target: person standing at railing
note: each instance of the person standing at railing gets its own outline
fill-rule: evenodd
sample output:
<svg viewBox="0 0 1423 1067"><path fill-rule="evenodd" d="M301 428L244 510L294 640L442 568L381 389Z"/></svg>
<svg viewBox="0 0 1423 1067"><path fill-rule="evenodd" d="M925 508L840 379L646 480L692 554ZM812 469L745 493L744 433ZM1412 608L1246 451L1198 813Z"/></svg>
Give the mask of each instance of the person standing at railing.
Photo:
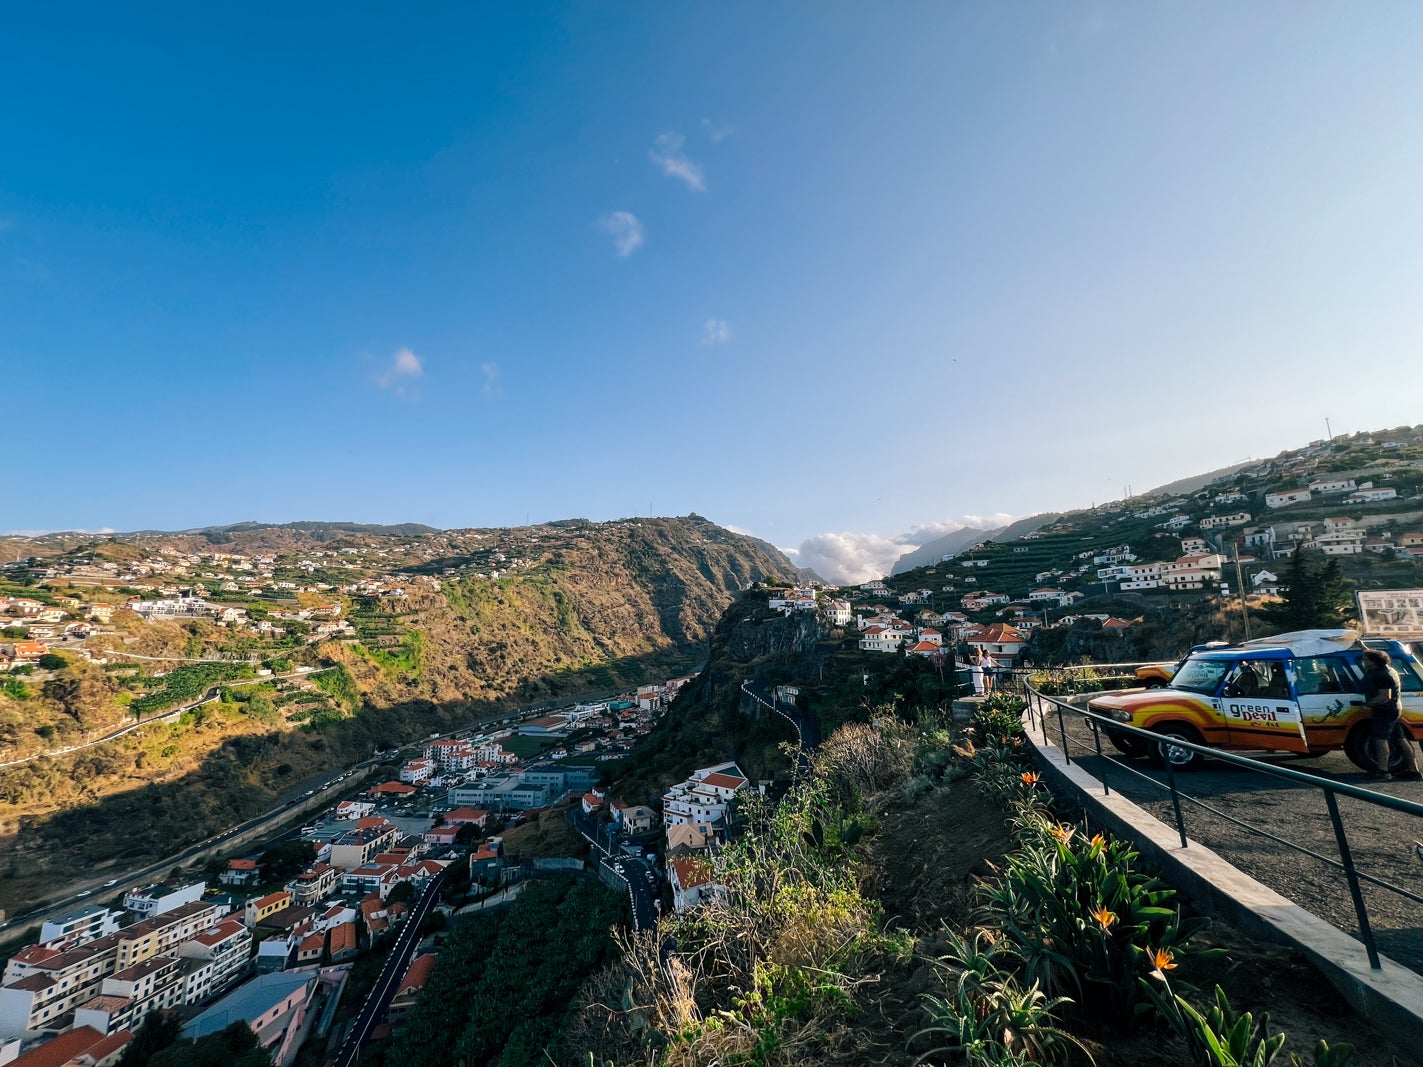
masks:
<svg viewBox="0 0 1423 1067"><path fill-rule="evenodd" d="M1364 652L1362 659L1365 704L1372 712L1370 737L1367 746L1367 753L1375 768L1367 773L1371 780L1389 778L1389 769L1397 764L1398 768L1393 774L1394 779L1416 781L1423 778L1419 771L1411 742L1401 722L1401 680L1385 653L1373 649Z"/></svg>
<svg viewBox="0 0 1423 1067"><path fill-rule="evenodd" d="M970 649L969 658L969 669L975 696L983 696L985 692L985 674L982 656L979 649L975 647Z"/></svg>
<svg viewBox="0 0 1423 1067"><path fill-rule="evenodd" d="M982 663L984 678L984 690L985 694L991 694L994 688L998 663L989 650L984 649L982 653Z"/></svg>

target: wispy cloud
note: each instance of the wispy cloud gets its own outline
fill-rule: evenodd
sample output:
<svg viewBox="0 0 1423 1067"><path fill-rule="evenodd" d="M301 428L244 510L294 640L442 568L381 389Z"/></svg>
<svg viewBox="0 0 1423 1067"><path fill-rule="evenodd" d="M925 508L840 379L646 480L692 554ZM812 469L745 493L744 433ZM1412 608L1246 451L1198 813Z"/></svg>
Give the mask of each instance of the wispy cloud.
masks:
<svg viewBox="0 0 1423 1067"><path fill-rule="evenodd" d="M693 161L682 151L685 141L684 135L668 132L659 135L649 153L649 158L665 174L683 181L693 190L704 191L706 187L701 166Z"/></svg>
<svg viewBox="0 0 1423 1067"><path fill-rule="evenodd" d="M719 123L709 118L701 118L701 127L708 139L714 143L718 143L730 137L736 132L734 127L728 124Z"/></svg>
<svg viewBox="0 0 1423 1067"><path fill-rule="evenodd" d="M409 348L401 348L393 356L390 364L379 372L375 378L378 386L399 396L415 396L413 382L423 377L423 364L419 357Z"/></svg>
<svg viewBox="0 0 1423 1067"><path fill-rule="evenodd" d="M630 255L645 242L645 228L633 213L625 211L617 211L604 216L600 221L602 228L611 236L616 253L619 257L624 258Z"/></svg>
<svg viewBox="0 0 1423 1067"><path fill-rule="evenodd" d="M485 362L479 366L484 379L482 391L484 396L489 399L495 399L503 395L503 391L499 383L500 369L497 363Z"/></svg>
<svg viewBox="0 0 1423 1067"><path fill-rule="evenodd" d="M710 347L723 345L730 341L733 334L731 324L723 319L714 318L706 320L701 343L703 347Z"/></svg>

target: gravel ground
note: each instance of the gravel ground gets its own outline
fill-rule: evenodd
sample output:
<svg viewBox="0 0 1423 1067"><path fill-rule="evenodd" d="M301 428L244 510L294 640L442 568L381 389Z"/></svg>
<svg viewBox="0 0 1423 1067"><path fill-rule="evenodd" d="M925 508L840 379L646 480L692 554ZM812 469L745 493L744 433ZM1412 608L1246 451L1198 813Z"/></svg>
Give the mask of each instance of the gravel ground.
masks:
<svg viewBox="0 0 1423 1067"><path fill-rule="evenodd" d="M1241 827L1197 805L1183 801L1182 810L1188 837L1211 848L1246 873L1357 938L1359 925L1343 870ZM1201 770L1176 774L1178 789L1219 811L1337 862L1340 850L1321 790L1259 774L1210 760ZM1342 796L1338 805L1357 870L1423 897L1423 820ZM1108 784L1171 826L1176 818L1164 783L1165 775L1143 759L1122 761L1153 781L1147 781L1096 755L1091 730L1081 719L1067 722L1071 757L1099 779L1106 773ZM1362 887L1368 918L1381 953L1423 974L1423 904L1365 882ZM1283 767L1423 803L1423 783L1387 781L1372 783L1340 751L1315 759L1269 757ZM1050 734L1059 745L1057 724L1050 722ZM1104 750L1117 755L1103 737Z"/></svg>

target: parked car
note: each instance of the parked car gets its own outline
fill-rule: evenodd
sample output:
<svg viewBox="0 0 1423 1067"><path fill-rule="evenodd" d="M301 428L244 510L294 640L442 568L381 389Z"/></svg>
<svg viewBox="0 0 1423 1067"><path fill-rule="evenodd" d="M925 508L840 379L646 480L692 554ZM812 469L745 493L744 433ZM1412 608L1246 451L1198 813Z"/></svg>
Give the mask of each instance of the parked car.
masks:
<svg viewBox="0 0 1423 1067"><path fill-rule="evenodd" d="M1146 757L1179 770L1194 769L1204 761L1200 754L1169 743L1175 739L1227 749L1284 751L1317 756L1340 748L1361 769L1371 767L1365 751L1371 714L1363 705L1361 656L1367 647L1387 652L1400 676L1404 727L1415 740L1423 737L1423 666L1407 647L1393 640L1361 640L1354 630L1310 630L1264 638L1237 645L1194 649L1164 687L1132 692L1095 694L1087 705L1092 712L1163 736L1155 743L1107 727L1111 742L1127 756Z"/></svg>

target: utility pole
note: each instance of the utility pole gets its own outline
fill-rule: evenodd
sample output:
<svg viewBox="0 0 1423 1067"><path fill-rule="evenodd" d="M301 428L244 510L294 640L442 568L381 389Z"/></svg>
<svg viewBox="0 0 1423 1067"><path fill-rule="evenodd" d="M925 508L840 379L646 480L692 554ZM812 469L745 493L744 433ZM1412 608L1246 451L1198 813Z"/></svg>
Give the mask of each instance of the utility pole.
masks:
<svg viewBox="0 0 1423 1067"><path fill-rule="evenodd" d="M1251 637L1250 621L1246 601L1246 591L1243 584L1239 553L1239 542L1237 541L1233 544L1235 569L1240 598L1245 640L1249 641Z"/></svg>
<svg viewBox="0 0 1423 1067"><path fill-rule="evenodd" d="M1332 430L1330 425L1330 421L1328 417L1326 417L1326 428L1327 438L1332 444Z"/></svg>

